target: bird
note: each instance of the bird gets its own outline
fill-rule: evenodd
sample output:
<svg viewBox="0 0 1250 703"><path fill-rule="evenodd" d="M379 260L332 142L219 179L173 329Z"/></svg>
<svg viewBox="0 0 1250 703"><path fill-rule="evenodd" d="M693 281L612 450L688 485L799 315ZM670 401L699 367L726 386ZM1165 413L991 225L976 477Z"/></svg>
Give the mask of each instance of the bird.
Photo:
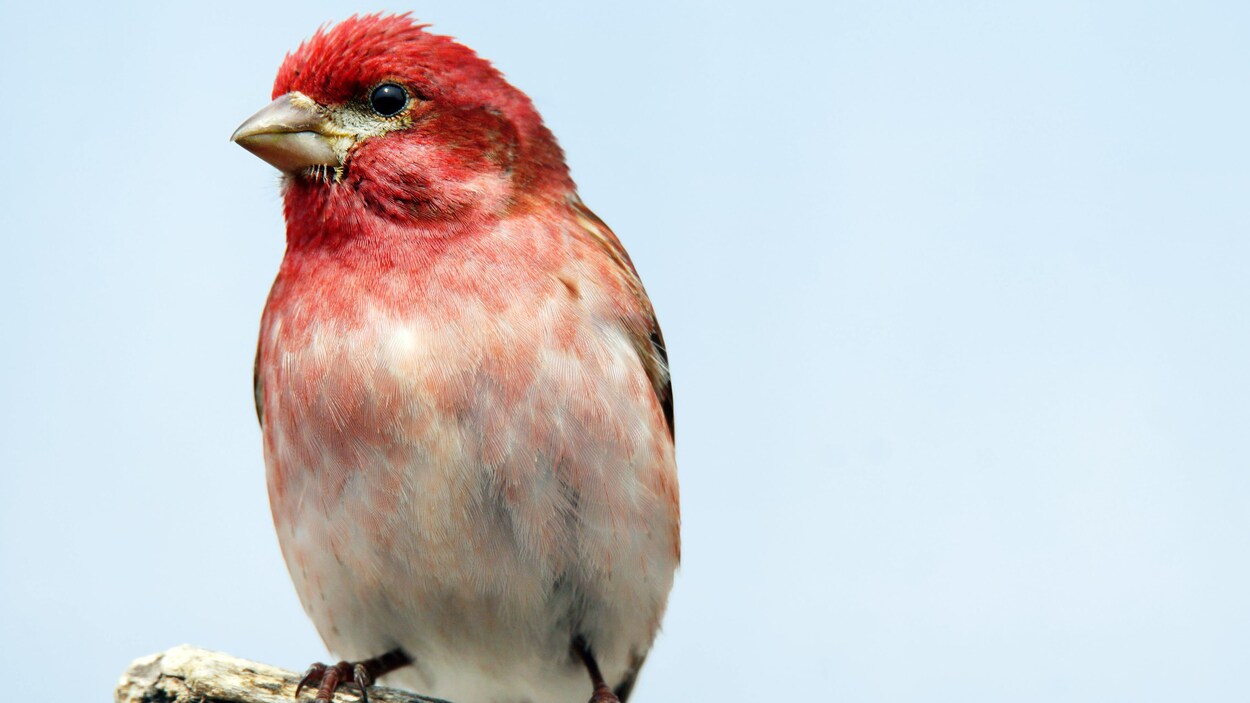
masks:
<svg viewBox="0 0 1250 703"><path fill-rule="evenodd" d="M462 703L624 703L659 630L680 560L680 515L668 353L653 307L630 258L614 232L581 201L560 147L529 98L473 50L406 14L366 14L321 27L281 61L269 104L239 126L231 140L280 170L286 249L261 319L253 382L270 504L281 551L303 608L338 663L311 665L294 693L315 688L318 703L328 703L348 684L365 697L375 681Z"/></svg>

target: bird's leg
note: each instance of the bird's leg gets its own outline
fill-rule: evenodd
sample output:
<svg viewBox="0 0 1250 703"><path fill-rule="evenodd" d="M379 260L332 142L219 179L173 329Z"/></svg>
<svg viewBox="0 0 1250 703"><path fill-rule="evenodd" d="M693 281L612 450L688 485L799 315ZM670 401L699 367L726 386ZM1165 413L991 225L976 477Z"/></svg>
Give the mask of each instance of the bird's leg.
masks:
<svg viewBox="0 0 1250 703"><path fill-rule="evenodd" d="M572 648L579 657L589 673L594 689L592 696L589 703L620 703L619 699L606 683L592 652L588 644L583 637L579 635L573 641Z"/></svg>
<svg viewBox="0 0 1250 703"><path fill-rule="evenodd" d="M369 703L367 689L381 676L412 663L412 659L401 649L397 648L382 655L355 663L342 661L331 667L319 662L311 665L296 687L295 696L297 700L304 686L318 685L315 703L331 703L338 687L344 683L352 683L359 689L362 703Z"/></svg>

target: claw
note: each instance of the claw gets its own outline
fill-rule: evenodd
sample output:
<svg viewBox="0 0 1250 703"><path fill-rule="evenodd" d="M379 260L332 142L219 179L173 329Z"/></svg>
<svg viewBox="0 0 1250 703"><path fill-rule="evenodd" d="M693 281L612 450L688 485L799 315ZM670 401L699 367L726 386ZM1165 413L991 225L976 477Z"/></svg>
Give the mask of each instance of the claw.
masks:
<svg viewBox="0 0 1250 703"><path fill-rule="evenodd" d="M368 689L374 682L373 678L369 671L368 667L363 663L357 663L353 670L353 683L358 687L361 698L361 703L369 703Z"/></svg>
<svg viewBox="0 0 1250 703"><path fill-rule="evenodd" d="M298 683L295 691L294 698L298 700L301 692L306 685L318 685L322 680L327 669L325 665L319 662L311 665Z"/></svg>
<svg viewBox="0 0 1250 703"><path fill-rule="evenodd" d="M331 667L319 662L312 664L296 686L295 696L297 700L306 686L317 686L317 693L314 703L333 703L335 694L342 683L352 683L359 689L360 703L369 703L368 688L374 684L377 677L412 663L411 659L402 649L395 649L377 657L354 663L341 661Z"/></svg>

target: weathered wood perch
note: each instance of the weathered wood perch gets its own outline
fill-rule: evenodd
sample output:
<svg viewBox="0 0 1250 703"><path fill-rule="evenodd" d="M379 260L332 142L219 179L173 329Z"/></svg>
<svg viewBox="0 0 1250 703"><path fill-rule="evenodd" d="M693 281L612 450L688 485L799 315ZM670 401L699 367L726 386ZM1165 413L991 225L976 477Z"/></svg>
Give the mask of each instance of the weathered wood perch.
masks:
<svg viewBox="0 0 1250 703"><path fill-rule="evenodd" d="M136 660L128 668L115 690L115 703L295 703L294 691L302 674L184 645ZM442 700L375 685L368 690L370 703L448 703ZM356 688L349 684L341 687L335 697L336 703L359 703L360 699ZM316 692L306 690L302 695L303 703L311 703Z"/></svg>

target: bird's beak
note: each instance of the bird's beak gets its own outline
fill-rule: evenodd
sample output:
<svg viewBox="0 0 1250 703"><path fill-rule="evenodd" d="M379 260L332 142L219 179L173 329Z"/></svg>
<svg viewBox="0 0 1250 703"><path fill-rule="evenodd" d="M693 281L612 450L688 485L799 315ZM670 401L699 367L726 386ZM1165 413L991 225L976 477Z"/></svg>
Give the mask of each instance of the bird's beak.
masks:
<svg viewBox="0 0 1250 703"><path fill-rule="evenodd" d="M340 167L343 163L335 144L343 137L322 112L317 103L301 93L291 92L279 97L244 122L230 139L283 172L292 173L316 166Z"/></svg>

